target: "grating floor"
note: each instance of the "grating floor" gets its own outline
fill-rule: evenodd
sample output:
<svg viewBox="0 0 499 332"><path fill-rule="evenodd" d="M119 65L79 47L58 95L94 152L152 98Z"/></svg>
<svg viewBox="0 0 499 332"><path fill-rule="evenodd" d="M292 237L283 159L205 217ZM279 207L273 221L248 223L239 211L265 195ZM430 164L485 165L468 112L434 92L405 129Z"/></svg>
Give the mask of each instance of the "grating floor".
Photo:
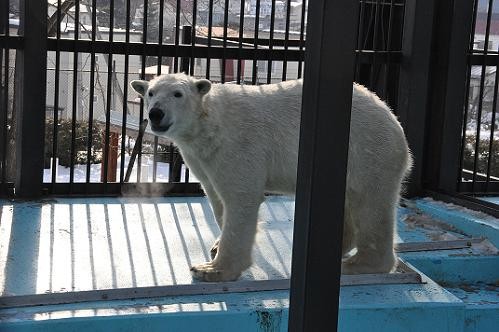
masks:
<svg viewBox="0 0 499 332"><path fill-rule="evenodd" d="M207 200L201 197L185 198L149 199L113 198L58 199L47 201L16 203L4 201L0 209L0 295L19 295L115 288L193 284L188 267L208 260L211 246L220 232ZM290 270L294 201L283 197L269 197L262 206L259 220L259 230L253 256L256 263L243 275L242 280L284 279L290 277Z"/></svg>

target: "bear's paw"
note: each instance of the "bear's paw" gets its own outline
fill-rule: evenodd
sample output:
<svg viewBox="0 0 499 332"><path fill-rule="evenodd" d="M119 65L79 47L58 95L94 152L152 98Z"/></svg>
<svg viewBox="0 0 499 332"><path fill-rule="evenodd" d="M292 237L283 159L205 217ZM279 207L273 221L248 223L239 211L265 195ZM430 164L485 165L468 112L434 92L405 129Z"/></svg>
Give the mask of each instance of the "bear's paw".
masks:
<svg viewBox="0 0 499 332"><path fill-rule="evenodd" d="M241 274L241 270L233 270L225 268L218 266L213 262L209 262L194 266L190 270L193 278L201 281L210 282L233 281L238 279Z"/></svg>

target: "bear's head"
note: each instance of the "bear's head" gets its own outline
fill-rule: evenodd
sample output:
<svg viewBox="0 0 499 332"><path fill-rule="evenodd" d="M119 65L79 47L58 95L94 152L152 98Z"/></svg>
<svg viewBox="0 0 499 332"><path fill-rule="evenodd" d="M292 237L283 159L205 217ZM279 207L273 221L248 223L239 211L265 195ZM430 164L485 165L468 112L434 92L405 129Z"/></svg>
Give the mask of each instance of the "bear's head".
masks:
<svg viewBox="0 0 499 332"><path fill-rule="evenodd" d="M134 90L141 95L145 102L152 130L156 135L168 137L174 140L188 134L196 126L193 122L198 121L202 113L202 98L211 90L211 81L204 79L198 79L182 74L168 74L157 77L150 81L136 80L131 81L131 85Z"/></svg>

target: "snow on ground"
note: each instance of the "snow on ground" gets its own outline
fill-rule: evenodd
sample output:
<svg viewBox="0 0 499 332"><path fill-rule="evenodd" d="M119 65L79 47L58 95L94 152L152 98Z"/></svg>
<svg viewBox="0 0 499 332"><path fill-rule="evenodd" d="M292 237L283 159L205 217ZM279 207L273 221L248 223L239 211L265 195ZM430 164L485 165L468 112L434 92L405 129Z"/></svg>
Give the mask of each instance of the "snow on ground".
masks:
<svg viewBox="0 0 499 332"><path fill-rule="evenodd" d="M142 156L141 178L141 182L153 182L153 158L149 156ZM157 165L156 182L168 182L169 168L169 163L158 162ZM65 183L69 182L70 174L70 168L58 165L56 175L56 183ZM86 164L81 165L79 164L74 166L74 182L86 182L86 173L87 168ZM101 182L101 170L102 164L91 164L90 171L90 182L96 183ZM52 169L44 169L44 183L51 183L52 173ZM130 182L137 182L137 166L138 162L136 159L130 178ZM118 158L117 165L117 181L119 181L120 175L121 158ZM198 182L198 179L191 173L189 173L189 182ZM181 177L183 182L185 179L185 173L186 169L184 165L182 166ZM125 173L127 168L129 160L129 156L127 154L125 161Z"/></svg>

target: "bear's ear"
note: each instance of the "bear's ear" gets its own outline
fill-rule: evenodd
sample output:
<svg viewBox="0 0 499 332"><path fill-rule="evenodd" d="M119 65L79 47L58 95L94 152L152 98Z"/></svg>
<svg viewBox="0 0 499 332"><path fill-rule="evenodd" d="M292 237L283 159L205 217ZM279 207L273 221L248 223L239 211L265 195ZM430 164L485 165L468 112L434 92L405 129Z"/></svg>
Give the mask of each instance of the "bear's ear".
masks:
<svg viewBox="0 0 499 332"><path fill-rule="evenodd" d="M211 87L211 83L209 80L203 79L201 79L197 81L196 80L195 84L197 91L202 95L204 95L210 91Z"/></svg>
<svg viewBox="0 0 499 332"><path fill-rule="evenodd" d="M144 96L148 88L149 84L147 81L139 80L134 80L130 82L130 83L132 87L136 92L142 96Z"/></svg>

